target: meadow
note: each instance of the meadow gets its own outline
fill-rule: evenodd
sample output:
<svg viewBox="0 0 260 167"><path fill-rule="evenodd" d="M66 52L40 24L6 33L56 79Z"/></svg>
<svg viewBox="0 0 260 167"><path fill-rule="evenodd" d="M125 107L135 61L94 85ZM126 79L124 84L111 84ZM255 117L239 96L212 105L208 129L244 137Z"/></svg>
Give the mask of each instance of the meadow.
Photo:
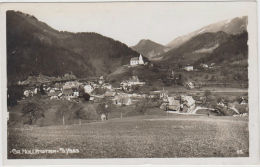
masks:
<svg viewBox="0 0 260 167"><path fill-rule="evenodd" d="M201 115L185 115L169 114L168 116L162 115L158 116L152 115L147 115L127 117L122 119L118 118L114 118L103 122L97 122L85 123L80 125L76 124L72 125L56 125L40 127L36 126L26 126L18 128L12 127L8 127L8 159L60 158L156 158L195 157L247 157L249 154L249 143L248 120L246 117L228 117L230 116L221 117ZM58 152L54 154L40 153L42 154L13 154L12 149L21 150L25 149L30 150L36 149L45 150L58 150L62 149L69 150L77 149L78 153L64 153Z"/></svg>

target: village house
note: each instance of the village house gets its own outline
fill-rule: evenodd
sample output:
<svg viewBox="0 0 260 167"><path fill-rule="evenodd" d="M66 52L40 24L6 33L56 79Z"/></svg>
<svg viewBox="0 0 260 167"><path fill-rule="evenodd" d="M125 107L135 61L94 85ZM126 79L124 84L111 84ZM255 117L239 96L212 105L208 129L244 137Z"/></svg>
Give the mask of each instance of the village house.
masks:
<svg viewBox="0 0 260 167"><path fill-rule="evenodd" d="M162 109L166 111L174 111L179 112L181 107L180 100L176 100L175 97L170 97L172 96L165 95L163 98L163 102L160 107Z"/></svg>
<svg viewBox="0 0 260 167"><path fill-rule="evenodd" d="M104 77L102 76L101 75L98 81L98 82L101 86L105 81Z"/></svg>
<svg viewBox="0 0 260 167"><path fill-rule="evenodd" d="M247 100L243 97L241 97L241 99L239 103L240 105L244 105L248 104Z"/></svg>
<svg viewBox="0 0 260 167"><path fill-rule="evenodd" d="M226 107L226 103L225 100L221 98L217 104L219 106Z"/></svg>
<svg viewBox="0 0 260 167"><path fill-rule="evenodd" d="M167 110L169 110L179 112L180 108L180 100L175 100L174 97L168 97L168 103Z"/></svg>
<svg viewBox="0 0 260 167"><path fill-rule="evenodd" d="M113 104L121 106L122 105L131 105L132 103L132 101L130 97L126 95L122 94L118 94L120 95L116 95L113 99L112 98Z"/></svg>
<svg viewBox="0 0 260 167"><path fill-rule="evenodd" d="M122 90L126 91L130 91L134 90L131 88L136 85L137 86L141 86L145 85L145 82L140 82L137 76L131 76L133 77L128 80L122 81L120 84L120 85L122 89Z"/></svg>
<svg viewBox="0 0 260 167"><path fill-rule="evenodd" d="M31 96L30 95L30 90L25 90L24 92L24 96L27 97Z"/></svg>
<svg viewBox="0 0 260 167"><path fill-rule="evenodd" d="M106 97L114 97L116 94L116 92L110 91L106 91L104 95Z"/></svg>
<svg viewBox="0 0 260 167"><path fill-rule="evenodd" d="M140 65L144 65L144 63L142 55L140 53L139 57L134 57L130 59L130 65L133 66Z"/></svg>
<svg viewBox="0 0 260 167"><path fill-rule="evenodd" d="M168 101L168 91L164 90L164 87L162 91L158 91L160 92L160 100L161 98L164 102Z"/></svg>
<svg viewBox="0 0 260 167"><path fill-rule="evenodd" d="M61 91L56 91L53 89L52 89L48 92L48 96L49 96L51 100L54 99L59 99L60 97L60 95Z"/></svg>
<svg viewBox="0 0 260 167"><path fill-rule="evenodd" d="M185 85L187 88L191 89L195 88L194 83L189 81L190 82L186 82Z"/></svg>
<svg viewBox="0 0 260 167"><path fill-rule="evenodd" d="M181 107L180 109L182 112L191 113L195 110L196 106L195 101L192 96L190 96L182 95L181 98Z"/></svg>
<svg viewBox="0 0 260 167"><path fill-rule="evenodd" d="M206 64L201 64L200 66L203 68L208 68L210 67Z"/></svg>
<svg viewBox="0 0 260 167"><path fill-rule="evenodd" d="M73 90L71 89L63 89L63 92L62 92L65 97L68 97L73 96Z"/></svg>
<svg viewBox="0 0 260 167"><path fill-rule="evenodd" d="M110 90L112 90L112 85L108 83L106 83L102 85L102 88Z"/></svg>
<svg viewBox="0 0 260 167"><path fill-rule="evenodd" d="M93 92L94 88L89 84L88 84L83 87L84 91L84 93L92 94L91 93Z"/></svg>
<svg viewBox="0 0 260 167"><path fill-rule="evenodd" d="M83 85L77 81L68 81L70 82L66 82L63 86L62 89L62 93L68 101L69 100L72 98L77 98L79 95L79 90L78 92L80 85Z"/></svg>
<svg viewBox="0 0 260 167"><path fill-rule="evenodd" d="M25 90L23 94L25 97L33 97L36 93L37 95L37 88L36 88L32 90Z"/></svg>
<svg viewBox="0 0 260 167"><path fill-rule="evenodd" d="M81 84L82 83L80 83L77 81L68 81L70 82L66 82L63 86L63 89L70 89L74 88L78 89Z"/></svg>
<svg viewBox="0 0 260 167"><path fill-rule="evenodd" d="M121 86L124 88L126 86L130 86L137 85L141 86L145 84L145 82L140 82L138 76L133 76L128 80L124 80L126 81L121 82Z"/></svg>
<svg viewBox="0 0 260 167"><path fill-rule="evenodd" d="M185 66L184 69L186 71L193 71L193 66Z"/></svg>
<svg viewBox="0 0 260 167"><path fill-rule="evenodd" d="M144 82L140 82L138 76L131 76L133 77L129 79L128 82L130 85L142 85L146 83Z"/></svg>

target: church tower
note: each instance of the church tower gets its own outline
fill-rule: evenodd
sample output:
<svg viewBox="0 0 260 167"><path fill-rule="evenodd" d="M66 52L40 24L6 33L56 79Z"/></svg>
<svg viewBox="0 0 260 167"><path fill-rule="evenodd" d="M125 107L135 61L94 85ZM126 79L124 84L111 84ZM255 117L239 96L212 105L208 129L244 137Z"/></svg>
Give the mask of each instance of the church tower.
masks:
<svg viewBox="0 0 260 167"><path fill-rule="evenodd" d="M139 64L144 64L143 58L141 54L140 53L139 60Z"/></svg>

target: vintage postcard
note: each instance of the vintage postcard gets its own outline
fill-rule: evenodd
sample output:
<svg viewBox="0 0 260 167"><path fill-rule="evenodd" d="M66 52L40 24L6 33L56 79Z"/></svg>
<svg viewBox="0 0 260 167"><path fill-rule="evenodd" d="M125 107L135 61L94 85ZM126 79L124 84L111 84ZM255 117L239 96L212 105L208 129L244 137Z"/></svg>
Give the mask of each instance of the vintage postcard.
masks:
<svg viewBox="0 0 260 167"><path fill-rule="evenodd" d="M83 164L182 164L259 164L259 123L258 92L257 23L256 2L215 2L102 2L78 3L0 3L1 15L1 72L2 139L2 157L4 165Z"/></svg>

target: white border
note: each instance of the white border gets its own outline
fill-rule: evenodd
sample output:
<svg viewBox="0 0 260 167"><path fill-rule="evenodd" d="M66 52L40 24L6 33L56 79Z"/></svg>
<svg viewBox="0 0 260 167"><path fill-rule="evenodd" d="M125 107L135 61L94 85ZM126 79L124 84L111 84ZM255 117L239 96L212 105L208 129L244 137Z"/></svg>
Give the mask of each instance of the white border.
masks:
<svg viewBox="0 0 260 167"><path fill-rule="evenodd" d="M218 165L253 165L260 164L260 141L259 134L260 130L259 125L259 100L258 93L259 95L258 80L259 74L257 51L257 29L256 25L257 21L256 8L256 3L253 1L241 2L227 1L230 3L240 3L251 4L249 8L252 8L248 16L248 30L249 38L248 42L249 48L249 105L250 112L249 117L249 158L143 158L111 159L55 159L11 160L7 160L6 152L7 152L6 136L7 125L2 122L7 122L6 121L7 101L7 94L6 90L7 85L6 68L6 35L5 25L6 25L5 11L9 9L14 3L9 4L5 3L0 5L0 27L1 25L0 32L1 36L0 47L0 51L1 59L0 63L1 67L0 76L3 80L0 82L1 90L1 99L0 104L2 107L1 119L2 137L0 141L2 140L2 148L0 153L3 152L0 155L5 165L34 165L32 166L41 165L80 165L84 164L95 165L115 165L113 164L122 165L174 165L207 165L211 164ZM90 1L93 2L107 2L110 0L97 1ZM56 2L48 0L45 2ZM67 2L70 0L66 0L62 2ZM32 2L31 0L26 2ZM192 1L197 1L195 0L189 0ZM10 2L15 2L11 0ZM80 0L79 2L84 2Z"/></svg>

